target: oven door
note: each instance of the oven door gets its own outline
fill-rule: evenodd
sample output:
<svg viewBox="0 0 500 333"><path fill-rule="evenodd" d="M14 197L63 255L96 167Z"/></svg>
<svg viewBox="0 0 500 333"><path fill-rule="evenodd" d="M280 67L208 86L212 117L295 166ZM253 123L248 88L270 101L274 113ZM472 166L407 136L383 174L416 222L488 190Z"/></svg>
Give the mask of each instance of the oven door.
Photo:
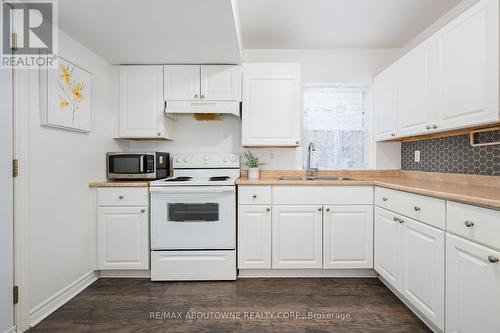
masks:
<svg viewBox="0 0 500 333"><path fill-rule="evenodd" d="M236 201L235 186L185 186L181 187L171 187L151 188L151 238L152 250L187 250L191 249L212 250L235 249L236 237Z"/></svg>

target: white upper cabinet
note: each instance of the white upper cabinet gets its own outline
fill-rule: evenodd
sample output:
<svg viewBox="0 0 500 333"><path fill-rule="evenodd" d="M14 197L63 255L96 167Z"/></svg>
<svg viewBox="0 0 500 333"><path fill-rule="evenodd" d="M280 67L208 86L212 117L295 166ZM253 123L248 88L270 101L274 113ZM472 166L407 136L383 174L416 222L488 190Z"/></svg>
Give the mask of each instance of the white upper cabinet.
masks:
<svg viewBox="0 0 500 333"><path fill-rule="evenodd" d="M437 79L432 75L437 72L433 70L435 49L435 39L430 39L420 45L412 51L407 54L398 61L398 124L398 136L408 136L427 131L432 129L431 119L433 118L432 106L434 105L431 98L431 84Z"/></svg>
<svg viewBox="0 0 500 333"><path fill-rule="evenodd" d="M395 137L403 137L471 127L498 122L500 118L499 101L500 94L499 81L499 0L481 0L417 47L406 54L393 66L397 66L397 89L393 88L389 83L387 70L375 78L374 85L375 131L377 141L385 140ZM390 116L390 96L397 90L397 114L398 123L394 131Z"/></svg>
<svg viewBox="0 0 500 333"><path fill-rule="evenodd" d="M200 98L204 100L217 101L240 101L241 89L241 73L238 66L230 65L201 65L201 91Z"/></svg>
<svg viewBox="0 0 500 333"><path fill-rule="evenodd" d="M300 142L300 134L302 109L300 64L245 64L243 76L242 117L242 146L298 146Z"/></svg>
<svg viewBox="0 0 500 333"><path fill-rule="evenodd" d="M322 268L322 206L308 205L303 206L273 206L272 223L272 268L285 269L299 269Z"/></svg>
<svg viewBox="0 0 500 333"><path fill-rule="evenodd" d="M500 257L500 253L488 248L447 233L446 240L446 333L498 333L500 329L500 265L497 261Z"/></svg>
<svg viewBox="0 0 500 333"><path fill-rule="evenodd" d="M164 96L167 101L175 100L179 100L183 101L188 100L200 100L200 65L166 65L164 68Z"/></svg>
<svg viewBox="0 0 500 333"><path fill-rule="evenodd" d="M499 120L499 15L498 0L482 0L466 12L447 25L439 34L440 49L439 60L439 68L442 75L440 89L441 93L440 128L445 129L451 129L494 122Z"/></svg>
<svg viewBox="0 0 500 333"><path fill-rule="evenodd" d="M375 77L374 82L374 107L375 129L375 135L377 140L384 140L393 138L397 136L397 128L398 124L397 111L397 72L398 68L396 63L386 69Z"/></svg>
<svg viewBox="0 0 500 333"><path fill-rule="evenodd" d="M327 206L324 208L323 229L323 268L373 268L373 206L363 206L354 205L350 206Z"/></svg>
<svg viewBox="0 0 500 333"><path fill-rule="evenodd" d="M119 125L119 138L148 138L171 139L172 131L170 120L165 117L164 110L165 108L163 96L163 66L148 66L120 66L120 102Z"/></svg>

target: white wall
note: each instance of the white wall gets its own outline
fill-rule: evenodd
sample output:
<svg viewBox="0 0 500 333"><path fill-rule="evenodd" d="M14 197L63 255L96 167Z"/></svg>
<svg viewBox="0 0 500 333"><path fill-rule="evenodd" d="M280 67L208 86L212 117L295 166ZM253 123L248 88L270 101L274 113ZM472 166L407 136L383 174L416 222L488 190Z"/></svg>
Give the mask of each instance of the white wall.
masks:
<svg viewBox="0 0 500 333"><path fill-rule="evenodd" d="M396 59L400 53L400 49L334 49L330 50L292 49L278 49L274 50L264 49L245 49L243 58L244 62L298 62L302 64L302 77L303 83L322 83L326 82L335 83L367 83L371 86L374 76ZM251 149L255 154L263 158L266 163L265 169L302 169L303 163L303 147L298 148L265 148ZM371 141L371 166L375 168L393 168L398 169L400 165L400 149L399 144L376 144ZM381 159L377 157L378 146L383 146L384 150L392 152Z"/></svg>
<svg viewBox="0 0 500 333"><path fill-rule="evenodd" d="M19 74L19 80L27 81L17 83L16 87L27 87L16 92L19 96L16 101L26 99L28 112L27 143L27 153L21 161L27 168L28 183L28 204L21 209L27 210L29 235L25 239L28 245L29 273L29 320L34 321L50 304L50 300L78 280L93 271L95 231L92 213L90 209L93 198L92 190L88 188L89 181L105 179L105 151L127 149L128 144L119 145L112 137L113 115L117 107L116 102L111 95L111 86L116 83L111 80L112 66L103 59L65 34L59 33L59 54L67 59L88 69L92 74L92 133L86 134L40 126L38 107L38 71L30 71Z"/></svg>

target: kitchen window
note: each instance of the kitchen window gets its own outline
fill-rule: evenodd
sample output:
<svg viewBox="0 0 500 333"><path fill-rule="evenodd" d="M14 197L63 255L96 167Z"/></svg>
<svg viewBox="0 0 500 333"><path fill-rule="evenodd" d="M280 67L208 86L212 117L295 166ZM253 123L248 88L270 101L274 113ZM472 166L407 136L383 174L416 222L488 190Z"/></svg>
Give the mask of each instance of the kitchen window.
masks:
<svg viewBox="0 0 500 333"><path fill-rule="evenodd" d="M313 154L311 166L321 169L364 169L368 168L369 155L368 150L368 126L367 107L368 85L323 83L321 84L305 84L304 89L304 167L307 163L308 146L311 141L315 144L316 150Z"/></svg>

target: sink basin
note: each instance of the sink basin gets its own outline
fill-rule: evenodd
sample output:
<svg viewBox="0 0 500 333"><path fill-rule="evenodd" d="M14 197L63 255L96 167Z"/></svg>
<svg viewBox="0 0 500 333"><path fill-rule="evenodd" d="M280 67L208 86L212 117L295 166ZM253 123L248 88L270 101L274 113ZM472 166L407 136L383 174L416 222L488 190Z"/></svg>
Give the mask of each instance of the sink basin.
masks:
<svg viewBox="0 0 500 333"><path fill-rule="evenodd" d="M342 177L338 177L320 176L309 177L303 176L300 177L296 176L282 176L278 178L279 180L298 181L322 180L339 181L347 181L354 180L356 179Z"/></svg>

